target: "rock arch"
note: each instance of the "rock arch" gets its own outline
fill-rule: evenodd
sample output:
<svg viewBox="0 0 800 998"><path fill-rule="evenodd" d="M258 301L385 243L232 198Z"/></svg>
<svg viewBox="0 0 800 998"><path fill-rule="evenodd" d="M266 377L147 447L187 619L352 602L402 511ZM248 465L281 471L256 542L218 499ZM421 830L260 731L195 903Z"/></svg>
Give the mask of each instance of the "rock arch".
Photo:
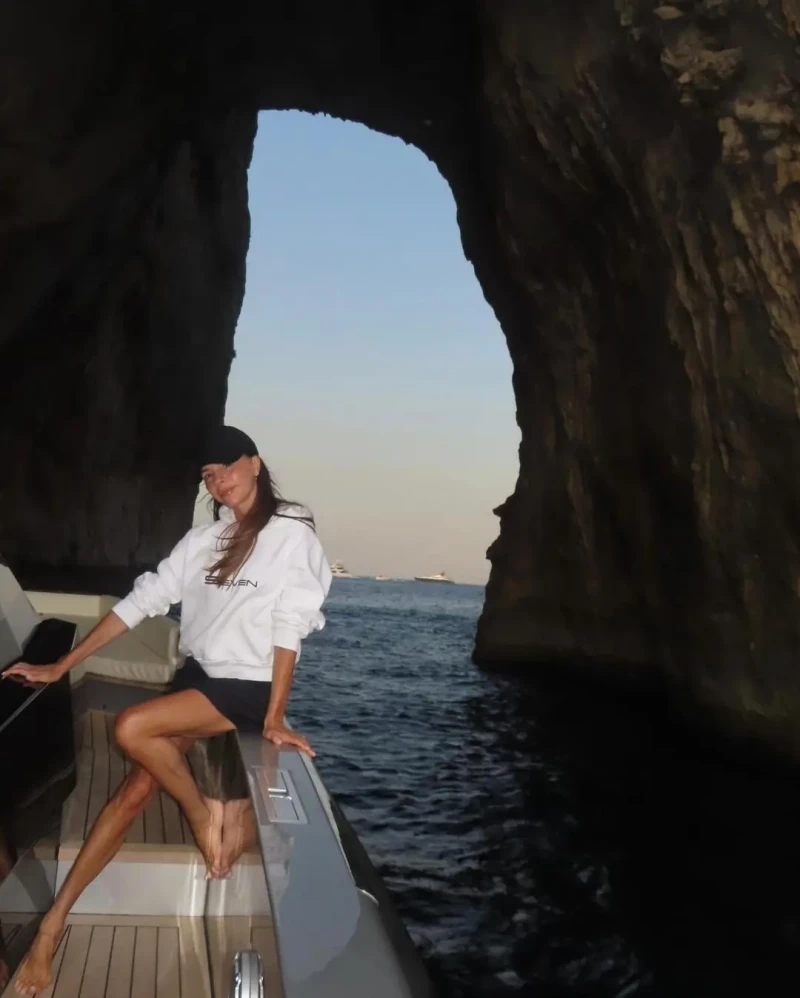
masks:
<svg viewBox="0 0 800 998"><path fill-rule="evenodd" d="M511 352L521 440L518 488L504 506L476 655L483 662L521 662L557 658L655 665L705 698L776 733L792 731L798 707L799 431L798 217L797 38L800 17L790 0L580 0L556 5L542 0L323 3L232 0L221 9L130 0L109 7L98 0L11 0L0 14L0 253L1 418L0 549L33 580L60 566L73 579L83 569L129 568L152 562L183 529L193 492L191 455L204 430L222 415L248 237L246 173L259 108L296 108L354 119L420 146L447 178L456 197L464 248L502 325Z"/></svg>

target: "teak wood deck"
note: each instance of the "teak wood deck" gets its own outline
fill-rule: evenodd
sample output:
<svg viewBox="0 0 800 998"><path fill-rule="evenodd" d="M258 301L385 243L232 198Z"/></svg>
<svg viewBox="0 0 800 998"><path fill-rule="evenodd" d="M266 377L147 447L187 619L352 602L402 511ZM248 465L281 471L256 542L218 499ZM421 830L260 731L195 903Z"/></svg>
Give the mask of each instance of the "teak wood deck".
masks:
<svg viewBox="0 0 800 998"><path fill-rule="evenodd" d="M240 949L255 949L261 954L267 976L276 977L277 967L269 955L273 948L270 920L251 917L185 918L128 916L102 917L75 915L70 918L56 950L52 984L36 998L213 998L227 998L234 955ZM3 998L18 998L12 982L4 991ZM214 991L209 974L214 976ZM205 945L207 932L210 946Z"/></svg>
<svg viewBox="0 0 800 998"><path fill-rule="evenodd" d="M113 732L115 715L97 710L93 710L84 715L77 727L77 786L66 805L62 823L61 846L74 846L83 842L98 815L130 770L130 764L116 745ZM159 792L140 816L134 822L125 837L126 844L163 844L195 847L189 827L176 802L165 793Z"/></svg>
<svg viewBox="0 0 800 998"><path fill-rule="evenodd" d="M281 995L280 974L271 916L200 917L82 914L70 916L56 951L52 984L36 998L228 998L234 954L241 949L256 949L261 956L270 995ZM113 735L114 714L92 709L76 723L77 786L63 808L59 860L73 860L96 818L127 773L130 765L117 747ZM157 862L164 857L199 855L187 824L175 801L163 792L158 793L127 833L120 855L132 853ZM3 938L8 946L30 915L3 914ZM17 998L12 979L1 998Z"/></svg>

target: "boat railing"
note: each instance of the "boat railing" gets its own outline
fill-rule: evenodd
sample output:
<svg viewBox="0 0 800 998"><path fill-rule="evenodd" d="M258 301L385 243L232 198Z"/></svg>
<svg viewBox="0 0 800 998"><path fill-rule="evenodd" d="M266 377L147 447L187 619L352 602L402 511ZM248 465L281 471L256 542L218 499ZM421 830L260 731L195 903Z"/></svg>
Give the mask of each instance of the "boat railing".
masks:
<svg viewBox="0 0 800 998"><path fill-rule="evenodd" d="M296 750L278 748L256 735L238 735L241 758L250 787L271 907L284 998L336 998L345 994L352 998L430 998L433 993L420 959L364 851L353 848L356 837L323 786L314 764ZM373 890L366 887L371 872Z"/></svg>

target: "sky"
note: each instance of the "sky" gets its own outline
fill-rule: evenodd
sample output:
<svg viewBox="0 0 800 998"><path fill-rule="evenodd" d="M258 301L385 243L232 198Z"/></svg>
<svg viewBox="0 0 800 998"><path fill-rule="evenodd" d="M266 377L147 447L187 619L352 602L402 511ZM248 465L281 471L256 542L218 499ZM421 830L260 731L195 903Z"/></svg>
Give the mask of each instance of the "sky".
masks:
<svg viewBox="0 0 800 998"><path fill-rule="evenodd" d="M500 525L492 510L514 490L519 434L515 421L510 362L503 335L461 247L452 192L433 164L417 149L357 124L296 112L262 112L249 178L251 225L245 298L235 337L236 355L230 375L226 420L252 435L285 496L311 506L329 560L339 559L355 574L403 577L445 571L458 582L485 583L490 567L484 556Z"/></svg>

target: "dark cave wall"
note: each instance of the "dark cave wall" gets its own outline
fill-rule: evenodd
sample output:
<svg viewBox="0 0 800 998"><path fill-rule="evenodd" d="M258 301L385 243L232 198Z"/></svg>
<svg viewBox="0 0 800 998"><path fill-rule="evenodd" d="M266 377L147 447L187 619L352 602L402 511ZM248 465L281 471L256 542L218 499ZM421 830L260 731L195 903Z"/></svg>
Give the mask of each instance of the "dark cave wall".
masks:
<svg viewBox="0 0 800 998"><path fill-rule="evenodd" d="M0 492L0 548L21 573L27 565L85 567L138 565L158 560L185 528L196 490L192 457L199 437L222 415L234 327L242 298L249 227L245 176L255 131L256 109L192 114L182 92L148 80L142 59L149 56L152 72L164 85L174 64L169 50L159 55L158 36L132 7L116 16L95 3L39 4L5 6L0 47L9 98L0 107L0 242L4 279L0 284L0 363L4 377L0 417L0 448L5 460Z"/></svg>
<svg viewBox="0 0 800 998"><path fill-rule="evenodd" d="M11 561L67 567L138 565L156 560L187 526L194 492L193 448L222 411L247 247L246 174L258 108L296 108L351 118L420 146L450 182L457 202L463 245L508 340L521 431L520 476L514 495L503 505L475 658L493 664L582 659L604 669L666 675L773 737L792 738L798 707L798 430L797 159L798 7L787 0L605 0L412 3L397 9L365 0L346 5L304 0L290 7L234 0L216 23L189 3L122 2L112 15L96 0L17 2L0 11L0 61L11 98L0 106L0 242L5 280L0 285L0 363L7 379L0 410L0 443L8 468L0 489L0 547Z"/></svg>
<svg viewBox="0 0 800 998"><path fill-rule="evenodd" d="M193 459L199 437L223 412L234 327L242 298L247 240L246 170L255 129L254 113L228 116L172 143L168 149L145 148L121 167L113 182L80 218L50 223L37 275L28 275L28 309L15 334L3 347L3 370L13 374L0 425L0 448L7 463L0 499L0 547L12 562L90 566L141 564L159 559L186 526L196 491L196 469Z"/></svg>
<svg viewBox="0 0 800 998"><path fill-rule="evenodd" d="M527 326L518 313L504 323L511 350L522 431L520 480L505 509L475 655L486 662L606 658L634 670L657 662L697 696L793 740L798 707L798 435L797 154L797 39L791 4L711 2L584 4L545 11L544 5L500 3L484 7L485 114L492 141L495 203L505 265L527 301Z"/></svg>

